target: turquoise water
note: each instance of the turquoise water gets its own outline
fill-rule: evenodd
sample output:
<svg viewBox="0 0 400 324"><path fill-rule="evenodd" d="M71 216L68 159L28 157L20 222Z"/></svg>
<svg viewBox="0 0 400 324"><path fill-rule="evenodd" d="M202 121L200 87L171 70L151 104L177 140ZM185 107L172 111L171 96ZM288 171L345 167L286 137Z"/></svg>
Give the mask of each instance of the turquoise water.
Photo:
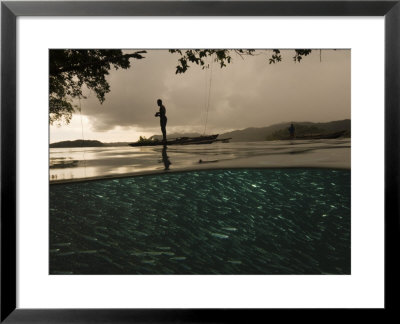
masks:
<svg viewBox="0 0 400 324"><path fill-rule="evenodd" d="M350 274L350 170L308 169L298 169L249 169L197 171L125 178L50 185L50 274Z"/></svg>

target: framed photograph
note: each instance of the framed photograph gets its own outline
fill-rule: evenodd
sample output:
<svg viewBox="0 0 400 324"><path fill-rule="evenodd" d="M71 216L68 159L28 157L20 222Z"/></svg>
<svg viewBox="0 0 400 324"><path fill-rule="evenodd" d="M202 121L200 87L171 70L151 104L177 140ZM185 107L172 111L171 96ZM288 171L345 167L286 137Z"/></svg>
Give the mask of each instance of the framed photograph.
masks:
<svg viewBox="0 0 400 324"><path fill-rule="evenodd" d="M398 1L189 1L64 2L4 1L1 6L2 41L1 52L1 155L2 159L1 238L1 321L10 322L228 322L259 315L273 309L364 309L395 310L393 295L399 283L392 262L399 251L398 200L400 5Z"/></svg>

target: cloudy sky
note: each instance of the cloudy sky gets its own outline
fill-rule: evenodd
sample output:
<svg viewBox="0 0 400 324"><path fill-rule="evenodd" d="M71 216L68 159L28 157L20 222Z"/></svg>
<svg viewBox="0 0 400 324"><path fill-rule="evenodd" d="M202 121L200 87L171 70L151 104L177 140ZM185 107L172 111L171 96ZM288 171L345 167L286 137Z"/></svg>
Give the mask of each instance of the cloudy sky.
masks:
<svg viewBox="0 0 400 324"><path fill-rule="evenodd" d="M111 70L108 79L112 91L106 95L105 103L100 104L94 93L86 92L88 98L80 102L82 113L74 115L69 125L50 126L50 142L85 138L104 142L129 141L136 141L140 135L148 137L154 134L161 134L159 119L154 117L157 108L156 99L161 98L166 108L168 120L167 133L184 132L196 132L203 133L207 119L206 133L217 133L250 127L262 127L281 122L302 121L323 122L350 118L351 91L350 86L350 50L323 50L320 57L320 50L315 50L300 63L293 63L294 50L282 51L283 62L269 65L267 60L272 53L259 52L254 56L243 59L233 54L233 62L222 69L216 64L210 64L211 68L204 70L192 64L185 74L174 74L179 56L164 50L149 50L144 60L131 60L131 68L127 70Z"/></svg>

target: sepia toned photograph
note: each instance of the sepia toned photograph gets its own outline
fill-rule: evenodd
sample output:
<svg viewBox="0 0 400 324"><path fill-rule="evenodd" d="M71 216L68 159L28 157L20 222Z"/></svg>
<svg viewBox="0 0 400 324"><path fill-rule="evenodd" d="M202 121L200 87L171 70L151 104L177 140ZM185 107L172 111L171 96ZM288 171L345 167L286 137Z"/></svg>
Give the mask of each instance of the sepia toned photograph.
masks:
<svg viewBox="0 0 400 324"><path fill-rule="evenodd" d="M94 274L215 275L351 275L351 49L49 49L49 274L54 275Z"/></svg>

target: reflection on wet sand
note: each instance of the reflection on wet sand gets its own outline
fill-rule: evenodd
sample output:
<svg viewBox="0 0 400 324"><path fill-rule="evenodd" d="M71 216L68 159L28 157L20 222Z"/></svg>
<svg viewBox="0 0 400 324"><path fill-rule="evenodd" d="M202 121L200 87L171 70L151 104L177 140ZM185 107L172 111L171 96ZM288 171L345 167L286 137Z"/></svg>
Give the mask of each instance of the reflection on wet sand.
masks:
<svg viewBox="0 0 400 324"><path fill-rule="evenodd" d="M162 151L162 160L164 164L165 167L164 170L169 170L169 165L170 167L171 163L167 154L167 147L168 146L164 145Z"/></svg>
<svg viewBox="0 0 400 324"><path fill-rule="evenodd" d="M206 145L195 145L155 147L104 147L82 148L50 148L50 180L54 182L75 179L121 176L170 171L178 171L199 169L246 168L302 167L343 168L350 169L350 139L333 139L327 140L281 141L217 143Z"/></svg>

